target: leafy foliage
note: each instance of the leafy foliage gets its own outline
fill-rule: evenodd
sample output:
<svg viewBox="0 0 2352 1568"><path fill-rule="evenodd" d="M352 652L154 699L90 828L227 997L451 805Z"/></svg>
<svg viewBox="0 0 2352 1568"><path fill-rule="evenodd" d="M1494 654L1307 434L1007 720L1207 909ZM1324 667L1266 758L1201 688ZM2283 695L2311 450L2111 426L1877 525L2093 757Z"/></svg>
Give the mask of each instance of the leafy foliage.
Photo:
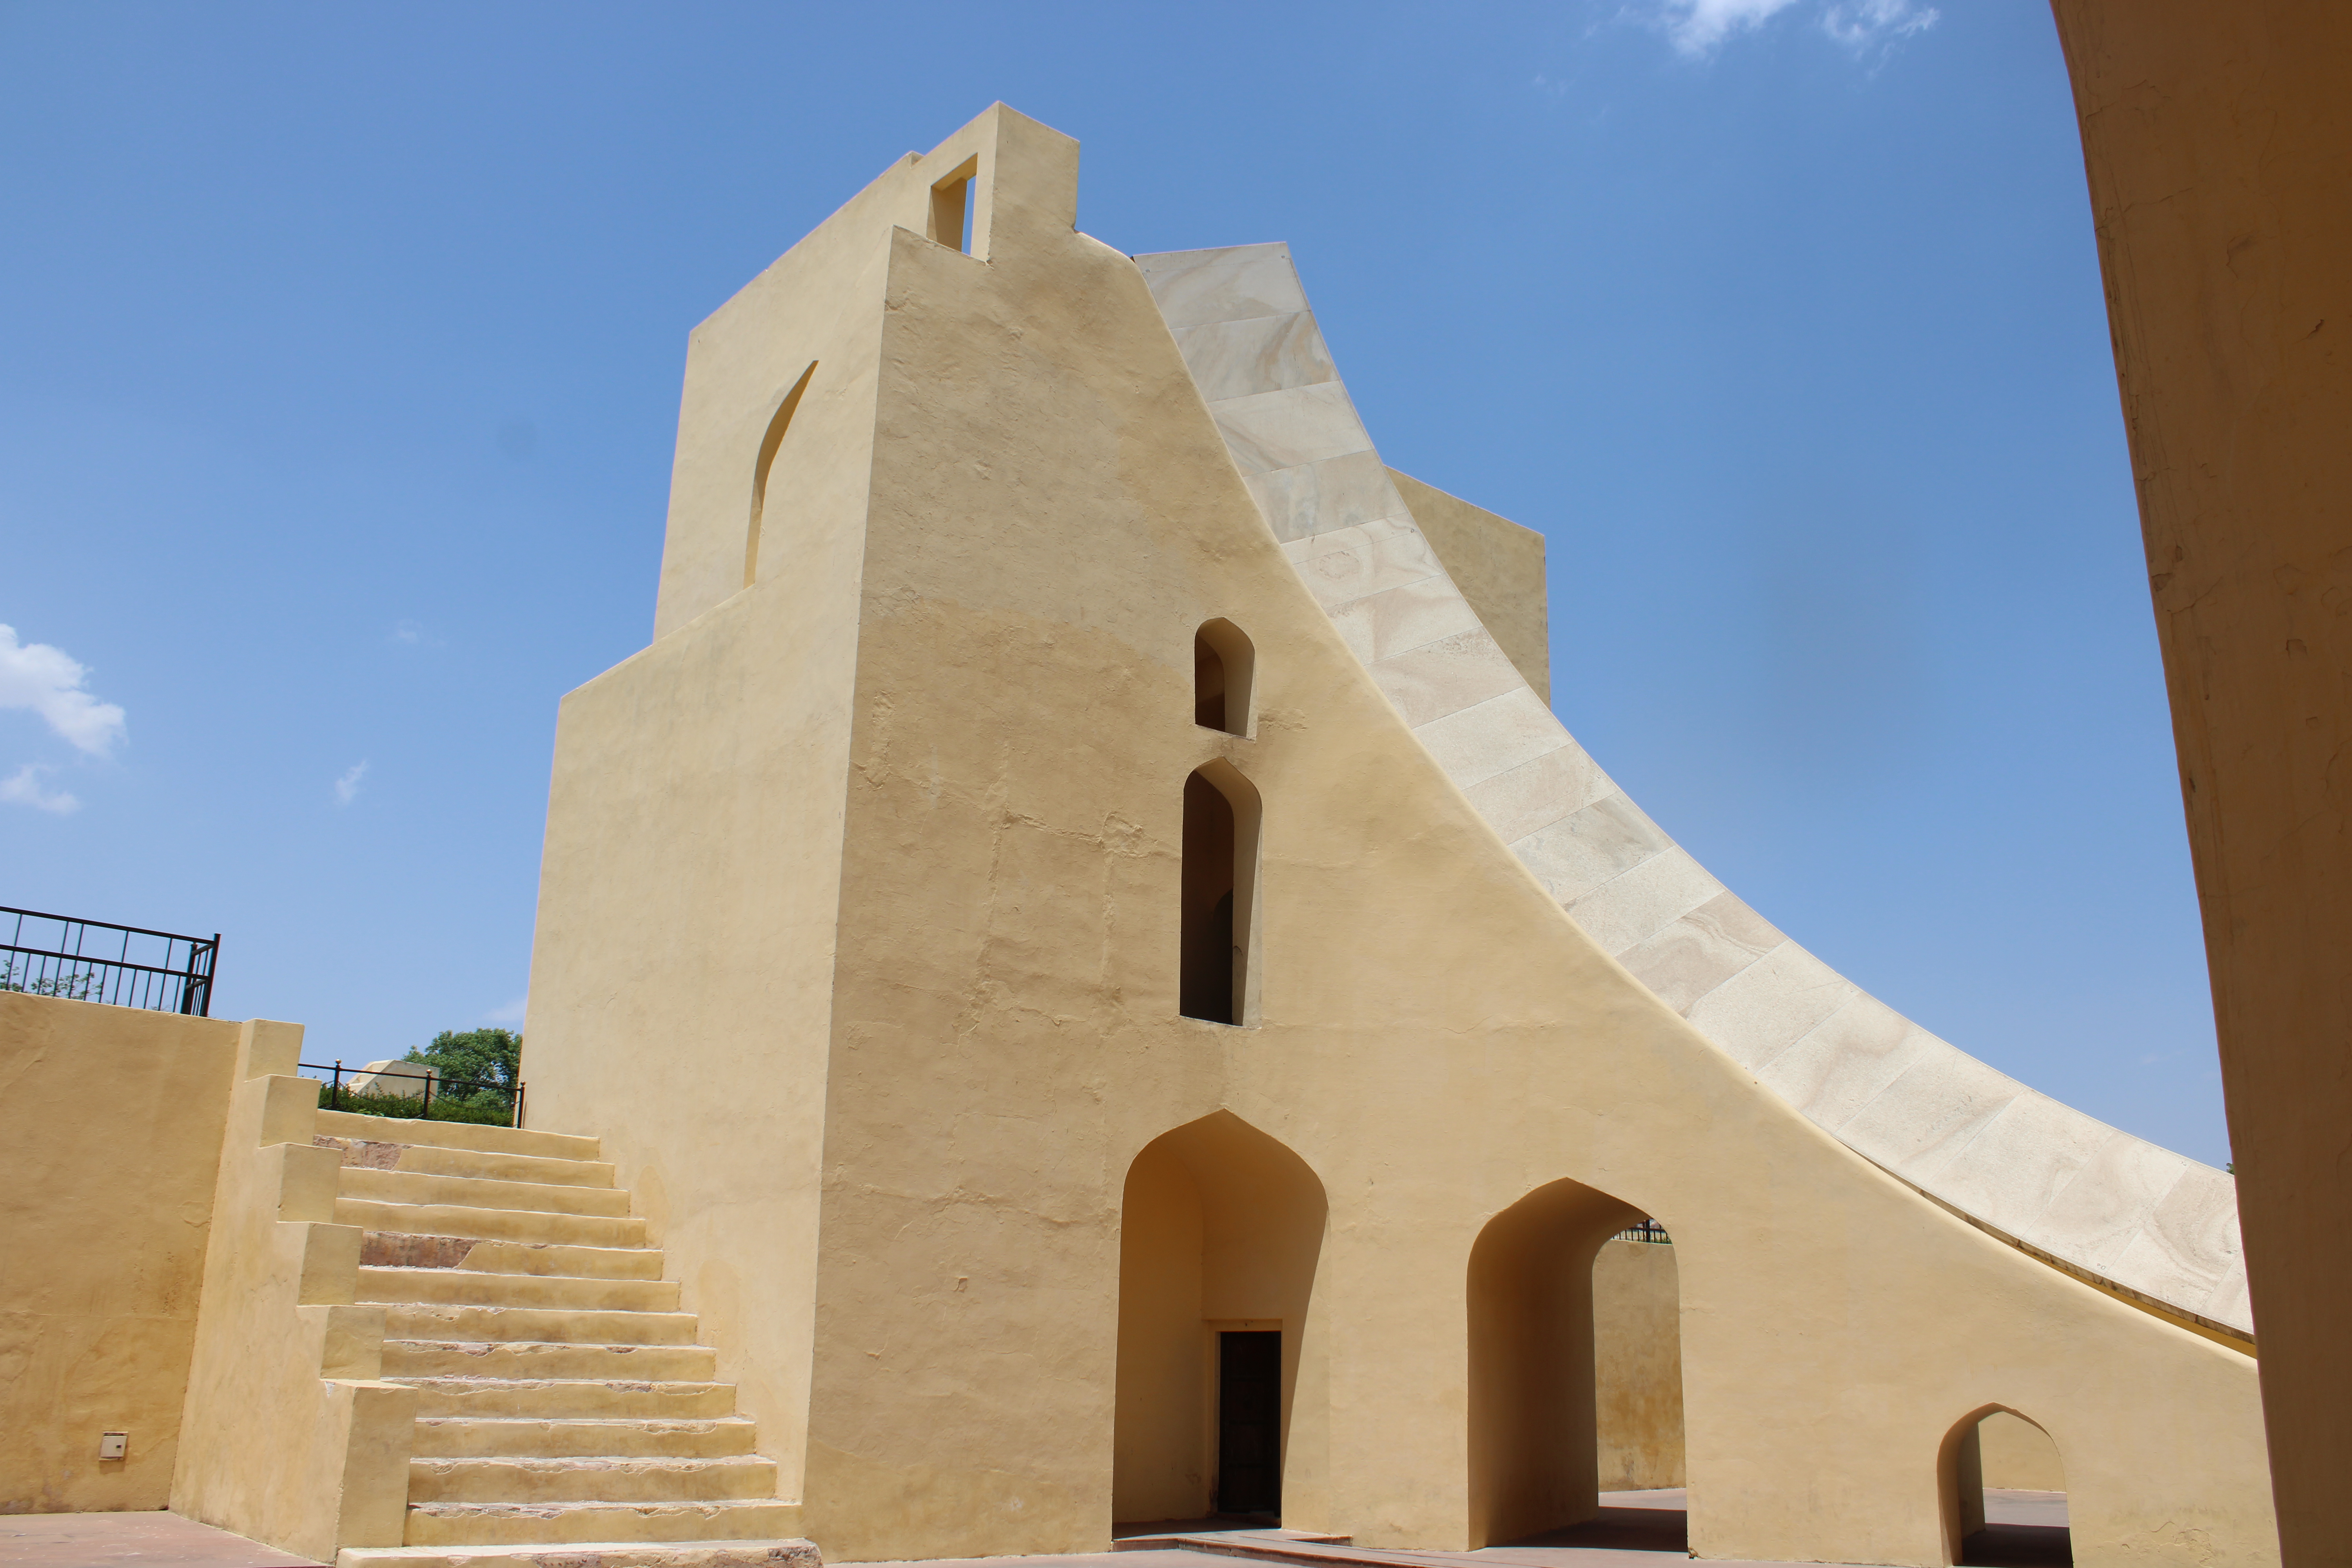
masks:
<svg viewBox="0 0 2352 1568"><path fill-rule="evenodd" d="M0 962L0 991L79 1000L98 1000L93 994L102 978L95 970L78 973L63 973L48 977L38 977L31 965L7 960Z"/></svg>
<svg viewBox="0 0 2352 1568"><path fill-rule="evenodd" d="M522 1037L503 1028L487 1027L462 1032L442 1031L427 1046L406 1052L404 1061L436 1066L443 1081L467 1085L492 1086L509 1092L519 1079Z"/></svg>
<svg viewBox="0 0 2352 1568"><path fill-rule="evenodd" d="M513 1123L512 1103L493 1090L463 1096L435 1094L427 1119L438 1121L452 1121L506 1126ZM338 1093L322 1088L320 1102L321 1109L338 1110L350 1113L410 1120L419 1119L424 1104L422 1098L388 1094L357 1093L346 1088Z"/></svg>
<svg viewBox="0 0 2352 1568"><path fill-rule="evenodd" d="M520 1081L521 1037L503 1028L480 1028L467 1031L443 1031L425 1046L407 1052L403 1061L436 1067L439 1078L429 1106L429 1120L512 1125L515 1090ZM414 1120L425 1109L423 1097L387 1093L356 1093L347 1089L322 1097L321 1103L349 1112Z"/></svg>

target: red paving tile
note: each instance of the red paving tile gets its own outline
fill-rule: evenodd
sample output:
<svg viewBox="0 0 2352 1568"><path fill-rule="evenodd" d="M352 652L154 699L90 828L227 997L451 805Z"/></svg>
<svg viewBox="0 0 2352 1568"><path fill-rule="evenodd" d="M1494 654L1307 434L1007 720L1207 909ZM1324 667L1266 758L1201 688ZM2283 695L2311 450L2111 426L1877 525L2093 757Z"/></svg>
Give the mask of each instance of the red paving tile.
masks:
<svg viewBox="0 0 2352 1568"><path fill-rule="evenodd" d="M0 1515L0 1563L9 1568L110 1568L136 1564L157 1568L319 1568L314 1563L163 1511L19 1514Z"/></svg>

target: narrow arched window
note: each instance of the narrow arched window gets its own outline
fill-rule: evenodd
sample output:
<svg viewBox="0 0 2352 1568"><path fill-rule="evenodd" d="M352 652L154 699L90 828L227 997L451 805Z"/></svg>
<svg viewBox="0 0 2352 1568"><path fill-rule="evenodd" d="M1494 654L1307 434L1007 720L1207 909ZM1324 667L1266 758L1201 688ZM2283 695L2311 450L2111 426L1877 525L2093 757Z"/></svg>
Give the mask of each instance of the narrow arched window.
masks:
<svg viewBox="0 0 2352 1568"><path fill-rule="evenodd" d="M1255 652L1248 637L1228 620L1214 619L1199 627L1195 640L1195 722L1201 726L1244 736L1249 733Z"/></svg>
<svg viewBox="0 0 2352 1568"><path fill-rule="evenodd" d="M743 584L747 588L756 582L762 530L769 508L768 494L773 465L794 416L817 366L814 361L782 399L771 419L755 462L746 548Z"/></svg>
<svg viewBox="0 0 2352 1568"><path fill-rule="evenodd" d="M1249 1002L1251 940L1260 810L1256 790L1231 765L1214 762L1187 777L1183 803L1180 977L1180 1010L1184 1016L1234 1026L1244 1022Z"/></svg>

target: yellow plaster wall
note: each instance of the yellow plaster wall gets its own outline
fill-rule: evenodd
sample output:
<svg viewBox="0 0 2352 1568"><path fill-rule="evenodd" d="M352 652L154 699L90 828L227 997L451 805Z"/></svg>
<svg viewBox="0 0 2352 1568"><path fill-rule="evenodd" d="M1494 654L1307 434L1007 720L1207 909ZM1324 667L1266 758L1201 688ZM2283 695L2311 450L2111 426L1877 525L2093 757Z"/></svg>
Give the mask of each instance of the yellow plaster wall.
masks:
<svg viewBox="0 0 2352 1568"><path fill-rule="evenodd" d="M297 1025L251 1019L236 1028L234 1085L218 1158L215 1220L205 1253L203 1297L182 1419L184 1440L170 1490L172 1510L308 1558L331 1562L341 1548L400 1545L404 1532L415 1391L380 1380L385 1308L354 1305L362 1235L360 1226L333 1223L341 1154L314 1143L319 1080L297 1076L302 1031Z"/></svg>
<svg viewBox="0 0 2352 1568"><path fill-rule="evenodd" d="M1551 700L1544 535L1392 468L1387 470L1413 517L1455 584L1515 667L1547 704Z"/></svg>
<svg viewBox="0 0 2352 1568"><path fill-rule="evenodd" d="M1489 1221L1537 1190L1572 1181L1675 1235L1693 1548L1702 1556L1940 1564L1948 1547L1937 1458L1954 1424L1993 1404L2037 1412L2067 1453L2077 1561L2216 1564L2274 1561L2253 1367L2245 1357L2130 1309L1960 1222L1835 1142L1692 1030L1588 940L1454 789L1299 584L1255 509L1133 264L1074 229L1076 144L1001 107L880 183L866 213L919 207L931 178L979 155L982 233L968 257L903 227L868 233L883 269L872 437L823 458L811 494L868 496L864 517L809 515L796 552L763 534L761 582L573 696L562 715L533 984L534 1120L600 1133L639 1190L773 1453L804 1410L803 1519L833 1561L1100 1549L1114 1513L1123 1198L1135 1157L1164 1132L1225 1111L1297 1155L1329 1205L1300 1332L1286 1445L1286 1521L1379 1545L1464 1548L1489 1538L1474 1482L1472 1249ZM1252 1028L1176 1015L1182 780L1212 760L1238 769L1262 795ZM1224 616L1256 645L1255 738L1191 723L1194 630ZM779 375L807 362L782 312L772 323ZM713 1268L761 1286L714 1313ZM768 416L753 406L732 426L753 447Z"/></svg>
<svg viewBox="0 0 2352 1568"><path fill-rule="evenodd" d="M175 1461L236 1039L236 1023L0 992L0 1147L6 1150L7 1182L0 1184L0 1512L155 1510L166 1504ZM130 1443L122 1461L97 1458L100 1433L127 1430Z"/></svg>
<svg viewBox="0 0 2352 1568"><path fill-rule="evenodd" d="M565 697L561 709L532 966L533 1123L595 1129L705 1332L779 1470L783 1496L800 1495L813 1320L816 1205L852 678L889 226L923 223L929 193L911 153L713 313L690 334L654 646ZM755 585L743 583L755 470L777 406L806 374L809 379L767 472Z"/></svg>
<svg viewBox="0 0 2352 1568"><path fill-rule="evenodd" d="M2066 1489L2063 1461L2053 1439L2034 1424L2007 1411L1997 1411L1984 1417L1978 1428L1982 1482L1987 1487L2064 1492Z"/></svg>
<svg viewBox="0 0 2352 1568"><path fill-rule="evenodd" d="M1591 1269L1598 1487L1601 1490L1671 1488L1685 1485L1678 1283L1673 1246L1612 1239L1601 1245Z"/></svg>

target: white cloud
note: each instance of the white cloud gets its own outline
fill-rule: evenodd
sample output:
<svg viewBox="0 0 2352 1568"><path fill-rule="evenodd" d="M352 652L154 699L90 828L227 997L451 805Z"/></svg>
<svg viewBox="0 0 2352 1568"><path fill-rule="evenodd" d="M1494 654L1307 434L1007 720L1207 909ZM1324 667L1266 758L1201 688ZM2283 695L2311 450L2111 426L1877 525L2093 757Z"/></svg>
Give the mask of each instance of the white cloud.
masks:
<svg viewBox="0 0 2352 1568"><path fill-rule="evenodd" d="M485 1016L489 1024L503 1026L521 1026L525 1020L527 1008L527 995L517 998L503 1006L492 1010Z"/></svg>
<svg viewBox="0 0 2352 1568"><path fill-rule="evenodd" d="M125 714L121 706L100 702L85 688L86 668L58 648L45 644L19 645L14 628L0 624L0 708L23 708L37 711L58 734L86 753L103 757L125 732Z"/></svg>
<svg viewBox="0 0 2352 1568"><path fill-rule="evenodd" d="M79 810L79 803L76 797L66 792L46 793L42 790L37 774L50 770L35 763L26 763L14 774L0 782L0 802L25 805L62 815Z"/></svg>
<svg viewBox="0 0 2352 1568"><path fill-rule="evenodd" d="M1931 27L1939 18L1939 12L1932 7L1915 6L1910 0L1849 0L1826 6L1821 24L1831 37L1859 53L1875 45L1887 44Z"/></svg>
<svg viewBox="0 0 2352 1568"><path fill-rule="evenodd" d="M361 783L371 764L363 759L345 772L335 783L333 788L339 805L348 806L360 792Z"/></svg>
<svg viewBox="0 0 2352 1568"><path fill-rule="evenodd" d="M1797 0L1661 0L1660 14L1669 37L1678 50L1688 55L1708 54L1734 33L1753 28L1794 4Z"/></svg>
<svg viewBox="0 0 2352 1568"><path fill-rule="evenodd" d="M1656 19L1677 51L1691 57L1706 57L1736 34L1755 29L1775 16L1812 0L1654 0ZM1832 0L1820 5L1819 23L1826 36L1858 54L1927 29L1939 19L1939 12L1909 0Z"/></svg>

